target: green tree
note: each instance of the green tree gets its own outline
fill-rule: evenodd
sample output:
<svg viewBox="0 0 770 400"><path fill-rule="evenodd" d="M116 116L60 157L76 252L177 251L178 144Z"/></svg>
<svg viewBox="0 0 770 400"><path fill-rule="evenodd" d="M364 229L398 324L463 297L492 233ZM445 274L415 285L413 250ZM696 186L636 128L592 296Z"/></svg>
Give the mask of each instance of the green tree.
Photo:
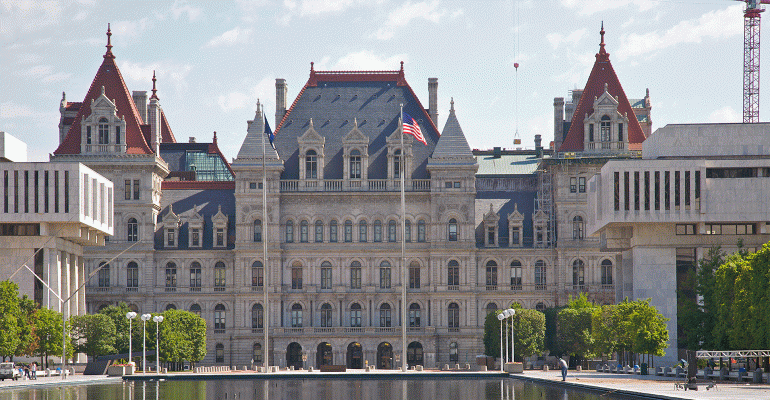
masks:
<svg viewBox="0 0 770 400"><path fill-rule="evenodd" d="M614 305L606 305L596 308L592 315L592 331L593 353L603 355L610 355L619 349L620 325L617 316L617 310L618 306Z"/></svg>
<svg viewBox="0 0 770 400"><path fill-rule="evenodd" d="M111 305L99 310L99 314L107 315L112 321L116 330L114 346L116 353L129 353L129 322L125 315L132 310L124 302L120 302L118 306ZM133 350L141 349L142 341L142 322L138 314L131 324Z"/></svg>
<svg viewBox="0 0 770 400"><path fill-rule="evenodd" d="M20 342L18 319L20 312L18 301L18 287L14 282L8 281L2 281L0 284L0 354L4 361L6 357L11 357L15 354Z"/></svg>
<svg viewBox="0 0 770 400"><path fill-rule="evenodd" d="M34 322L34 314L38 307L27 295L23 295L19 300L19 305L20 311L18 320L19 330L19 342L15 353L17 356L35 354L37 347L37 341L35 333L36 328Z"/></svg>
<svg viewBox="0 0 770 400"><path fill-rule="evenodd" d="M752 325L750 331L753 337L753 344L754 348L768 348L770 345L770 320L770 299L770 245L764 244L760 250L755 253L750 255L746 255L751 265L751 279L747 289L749 292L748 300L751 304L752 319L751 320Z"/></svg>
<svg viewBox="0 0 770 400"><path fill-rule="evenodd" d="M716 287L716 270L724 263L725 253L718 247L712 247L708 252L705 258L699 260L696 282L696 291L701 300L698 310L698 318L694 324L694 329L698 331L690 333L696 337L701 341L700 346L692 346L697 348L689 348L693 350L701 349L716 350L720 349L714 339L713 333L717 322L717 316L718 302L715 295Z"/></svg>
<svg viewBox="0 0 770 400"><path fill-rule="evenodd" d="M104 314L87 314L85 315L73 316L70 320L72 340L75 342L75 351L79 353L83 353L95 359L102 355L114 354L115 350L114 344L116 337L115 325L110 317Z"/></svg>
<svg viewBox="0 0 770 400"><path fill-rule="evenodd" d="M169 362L182 362L186 361L195 363L203 359L206 353L206 322L199 316L191 312L180 310L168 310L163 313L164 320L160 325L160 356L162 360Z"/></svg>
<svg viewBox="0 0 770 400"><path fill-rule="evenodd" d="M497 310L496 312L487 312L484 324L484 334L483 338L484 346L484 354L488 356L499 357L501 353L500 346L500 332L501 322L497 319L497 315L501 310Z"/></svg>
<svg viewBox="0 0 770 400"><path fill-rule="evenodd" d="M596 309L596 305L588 300L585 294L581 294L576 298L571 298L566 308L560 311L557 318L557 339L559 347L580 360L592 355L593 345L593 338L591 334L592 328L592 316Z"/></svg>
<svg viewBox="0 0 770 400"><path fill-rule="evenodd" d="M665 350L668 345L669 336L666 324L668 320L659 313L655 307L650 304L651 299L640 299L633 302L633 311L630 316L629 325L632 329L632 342L631 351L640 354L650 354L656 356L661 356L665 355Z"/></svg>
<svg viewBox="0 0 770 400"><path fill-rule="evenodd" d="M544 344L546 324L545 315L540 311L528 309L515 309L516 313L513 319L514 354L516 359L520 360L524 357L527 357L542 353L546 349Z"/></svg>
<svg viewBox="0 0 770 400"><path fill-rule="evenodd" d="M34 354L44 358L45 365L48 365L48 357L51 355L60 356L62 352L62 322L61 313L45 308L39 308L34 312L33 317L35 328L35 335L37 347ZM71 356L73 348L70 340L67 344L67 357Z"/></svg>
<svg viewBox="0 0 770 400"><path fill-rule="evenodd" d="M732 328L734 324L734 310L732 306L735 301L735 284L740 271L745 268L746 260L739 254L731 254L726 258L724 263L717 270L715 274L714 296L716 305L716 322L712 335L715 346L720 350L729 350L733 349L731 342Z"/></svg>

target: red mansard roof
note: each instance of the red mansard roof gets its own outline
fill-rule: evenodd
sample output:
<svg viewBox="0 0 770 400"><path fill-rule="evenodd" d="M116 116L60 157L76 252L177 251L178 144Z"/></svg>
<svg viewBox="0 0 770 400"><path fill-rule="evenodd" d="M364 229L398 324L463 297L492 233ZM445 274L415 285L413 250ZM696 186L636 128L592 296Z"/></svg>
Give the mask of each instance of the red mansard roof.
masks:
<svg viewBox="0 0 770 400"><path fill-rule="evenodd" d="M161 143L175 143L177 142L164 113L161 108Z"/></svg>
<svg viewBox="0 0 770 400"><path fill-rule="evenodd" d="M126 86L121 74L115 62L115 58L111 51L110 37L111 33L108 28L108 48L101 65L64 140L53 154L80 154L81 128L80 121L85 117L89 116L91 112L90 103L101 95L101 88L104 87L106 97L115 101L118 116L125 118L126 124L125 140L127 154L149 154L153 153L144 136L141 127L143 123L132 97Z"/></svg>
<svg viewBox="0 0 770 400"><path fill-rule="evenodd" d="M608 93L618 99L618 113L628 116L628 130L629 150L641 150L641 144L646 138L609 59L609 53L605 52L604 31L602 26L600 50L596 55L596 60L573 116L567 136L558 151L562 152L571 151L584 151L584 120L586 116L593 114L593 101L602 95L606 83Z"/></svg>

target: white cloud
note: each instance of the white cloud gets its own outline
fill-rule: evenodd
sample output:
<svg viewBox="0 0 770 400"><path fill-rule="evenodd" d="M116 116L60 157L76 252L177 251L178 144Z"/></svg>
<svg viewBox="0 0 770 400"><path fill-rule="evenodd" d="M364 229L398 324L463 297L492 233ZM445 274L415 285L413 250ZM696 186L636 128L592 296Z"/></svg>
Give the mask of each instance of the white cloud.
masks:
<svg viewBox="0 0 770 400"><path fill-rule="evenodd" d="M172 16L176 20L180 18L181 16L186 14L189 21L192 22L196 21L200 18L203 13L201 9L189 5L187 1L181 0L176 0L172 6L170 11Z"/></svg>
<svg viewBox="0 0 770 400"><path fill-rule="evenodd" d="M721 10L711 11L697 18L681 22L661 34L655 31L642 34L632 33L621 37L622 44L616 53L620 61L633 57L651 53L684 43L699 43L706 39L715 39L740 36L743 30L742 5L738 4Z"/></svg>
<svg viewBox="0 0 770 400"><path fill-rule="evenodd" d="M238 44L247 44L250 40L252 29L236 27L220 35L213 38L203 47L232 46Z"/></svg>
<svg viewBox="0 0 770 400"><path fill-rule="evenodd" d="M639 11L644 12L659 6L659 1L653 0L561 0L562 5L571 9L577 9L578 15L585 16L620 8L625 7L629 5L633 5L637 7Z"/></svg>
<svg viewBox="0 0 770 400"><path fill-rule="evenodd" d="M372 6L381 3L386 0L298 0L284 0L283 5L284 12L278 17L278 22L282 24L288 24L294 16L307 17L318 17L343 12L351 8L359 6Z"/></svg>
<svg viewBox="0 0 770 400"><path fill-rule="evenodd" d="M49 65L35 65L23 71L19 71L19 75L24 76L32 77L43 83L52 83L62 81L70 78L73 75L70 73L64 73L60 72L56 73L53 72L53 67Z"/></svg>
<svg viewBox="0 0 770 400"><path fill-rule="evenodd" d="M409 0L401 6L390 13L385 23L373 36L380 40L387 40L393 37L397 29L407 25L414 19L422 18L437 24L443 16L449 12L445 9L439 9L439 0L435 0L428 2L411 3Z"/></svg>
<svg viewBox="0 0 770 400"><path fill-rule="evenodd" d="M569 84L577 84L584 85L590 71L595 61L595 52L578 53L568 52L567 55L569 68L558 74L553 76L553 80L557 82L561 82Z"/></svg>
<svg viewBox="0 0 770 400"><path fill-rule="evenodd" d="M169 61L164 61L147 64L137 63L122 61L119 65L120 70L130 89L134 87L138 88L133 90L149 90L152 86L152 81L153 71L155 71L159 96L162 97L162 93L171 86L176 90L184 90L187 86L187 77L192 69L191 64L180 64Z"/></svg>
<svg viewBox="0 0 770 400"><path fill-rule="evenodd" d="M218 96L217 102L221 109L226 112L238 109L244 109L252 102L248 95L238 92L233 92L226 95L222 95Z"/></svg>
<svg viewBox="0 0 770 400"><path fill-rule="evenodd" d="M90 14L90 12L88 11L82 10L84 11L79 11L73 18L73 20L78 21L82 21L86 19Z"/></svg>
<svg viewBox="0 0 770 400"><path fill-rule="evenodd" d="M254 111L256 110L256 103L258 99L263 106L266 114L269 116L274 108L275 86L275 78L272 76L267 76L245 93L241 92L233 92L223 95L217 96L217 103L221 109L225 112L244 109Z"/></svg>
<svg viewBox="0 0 770 400"><path fill-rule="evenodd" d="M708 117L708 122L715 123L738 123L742 121L742 114L730 107L731 106L726 106L719 109L713 111Z"/></svg>
<svg viewBox="0 0 770 400"><path fill-rule="evenodd" d="M564 35L557 33L551 33L546 35L546 38L553 48L556 51L561 44L575 46L586 36L587 30L588 29L584 28L568 33L570 34Z"/></svg>
<svg viewBox="0 0 770 400"><path fill-rule="evenodd" d="M12 38L21 32L30 32L42 30L47 27L57 25L61 22L63 11L62 3L58 1L22 0L0 0L0 9L3 15L3 26L0 30L0 36L7 38Z"/></svg>
<svg viewBox="0 0 770 400"><path fill-rule="evenodd" d="M317 69L321 70L325 69L334 70L396 70L400 68L400 61L408 62L408 58L406 54L398 54L388 57L374 54L372 51L366 50L348 54L342 57L332 65L327 66L328 58L326 58L319 63Z"/></svg>
<svg viewBox="0 0 770 400"><path fill-rule="evenodd" d="M143 18L137 21L119 21L111 24L111 30L113 34L119 37L127 37L134 38L140 36L148 26L150 22L148 18Z"/></svg>

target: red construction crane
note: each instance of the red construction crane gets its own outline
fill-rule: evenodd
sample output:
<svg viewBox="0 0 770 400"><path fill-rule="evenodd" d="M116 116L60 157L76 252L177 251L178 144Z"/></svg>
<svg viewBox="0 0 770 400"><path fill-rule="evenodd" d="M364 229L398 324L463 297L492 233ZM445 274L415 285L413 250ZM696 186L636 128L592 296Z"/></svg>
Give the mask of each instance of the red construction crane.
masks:
<svg viewBox="0 0 770 400"><path fill-rule="evenodd" d="M765 11L760 4L770 4L770 0L738 0L746 3L746 7L744 11L744 52L743 75L743 123L755 123L759 122L760 66L760 29L761 13Z"/></svg>

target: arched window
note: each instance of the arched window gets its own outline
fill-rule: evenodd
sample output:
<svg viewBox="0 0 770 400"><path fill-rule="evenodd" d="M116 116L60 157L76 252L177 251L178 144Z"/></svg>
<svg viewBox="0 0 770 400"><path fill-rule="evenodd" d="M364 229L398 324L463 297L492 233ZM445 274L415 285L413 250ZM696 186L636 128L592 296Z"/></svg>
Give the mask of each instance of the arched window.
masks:
<svg viewBox="0 0 770 400"><path fill-rule="evenodd" d="M291 327L302 327L303 323L302 306L298 303L292 304L291 313Z"/></svg>
<svg viewBox="0 0 770 400"><path fill-rule="evenodd" d="M391 327L392 322L391 319L391 307L388 303L384 303L379 307L380 319L380 327Z"/></svg>
<svg viewBox="0 0 770 400"><path fill-rule="evenodd" d="M401 161L402 159L401 155L401 151L400 149L396 149L394 153L393 162L393 178L395 179L399 179L402 168L401 167Z"/></svg>
<svg viewBox="0 0 770 400"><path fill-rule="evenodd" d="M496 312L498 309L497 303L491 302L487 304L486 309L487 314L492 312Z"/></svg>
<svg viewBox="0 0 770 400"><path fill-rule="evenodd" d="M166 311L171 310L175 310L177 309L175 305L172 303L173 304L168 304L165 309Z"/></svg>
<svg viewBox="0 0 770 400"><path fill-rule="evenodd" d="M361 263L357 261L353 261L350 266L350 285L351 289L361 289L362 281L362 272Z"/></svg>
<svg viewBox="0 0 770 400"><path fill-rule="evenodd" d="M582 216L575 216L572 223L573 229L572 236L573 240L583 240L584 236L584 222Z"/></svg>
<svg viewBox="0 0 770 400"><path fill-rule="evenodd" d="M331 220L329 226L329 241L335 244L338 240L338 228L337 221L335 220Z"/></svg>
<svg viewBox="0 0 770 400"><path fill-rule="evenodd" d="M255 363L261 363L262 361L262 345L259 343L255 343L253 346L253 351L252 358Z"/></svg>
<svg viewBox="0 0 770 400"><path fill-rule="evenodd" d="M218 363L224 363L224 345L220 343L217 343L215 347L215 362Z"/></svg>
<svg viewBox="0 0 770 400"><path fill-rule="evenodd" d="M344 241L347 242L352 242L352 232L353 226L352 221L348 220L345 221L344 230Z"/></svg>
<svg viewBox="0 0 770 400"><path fill-rule="evenodd" d="M318 179L318 163L317 154L315 150L308 150L306 154L305 161L305 179Z"/></svg>
<svg viewBox="0 0 770 400"><path fill-rule="evenodd" d="M355 303L350 306L350 327L361 327L362 321L361 314L362 310L360 304Z"/></svg>
<svg viewBox="0 0 770 400"><path fill-rule="evenodd" d="M420 264L416 261L411 261L409 268L409 289L419 289L421 286L421 277Z"/></svg>
<svg viewBox="0 0 770 400"><path fill-rule="evenodd" d="M214 274L214 291L224 291L226 284L226 270L225 265L222 261L215 263Z"/></svg>
<svg viewBox="0 0 770 400"><path fill-rule="evenodd" d="M263 306L260 304L256 304L252 307L251 311L252 329L263 329L263 317L264 319Z"/></svg>
<svg viewBox="0 0 770 400"><path fill-rule="evenodd" d="M387 261L382 261L380 265L380 289L391 289L391 264Z"/></svg>
<svg viewBox="0 0 770 400"><path fill-rule="evenodd" d="M127 222L127 241L130 242L134 242L138 241L138 223L136 219L134 218L129 218Z"/></svg>
<svg viewBox="0 0 770 400"><path fill-rule="evenodd" d="M390 220L388 224L388 241L391 242L396 242L397 238L397 225L395 220Z"/></svg>
<svg viewBox="0 0 770 400"><path fill-rule="evenodd" d="M300 242L303 243L307 243L308 241L308 223L306 220L302 220L300 224Z"/></svg>
<svg viewBox="0 0 770 400"><path fill-rule="evenodd" d="M497 290L498 278L498 272L497 263L493 260L491 260L486 263L486 290Z"/></svg>
<svg viewBox="0 0 770 400"><path fill-rule="evenodd" d="M604 285L613 285L613 264L611 260L606 259L601 262L601 283Z"/></svg>
<svg viewBox="0 0 770 400"><path fill-rule="evenodd" d="M332 308L329 303L324 303L321 307L321 327L333 327Z"/></svg>
<svg viewBox="0 0 770 400"><path fill-rule="evenodd" d="M448 264L447 275L447 284L449 290L459 290L459 265L458 261L454 260L450 260Z"/></svg>
<svg viewBox="0 0 770 400"><path fill-rule="evenodd" d="M367 236L368 226L366 221L362 219L359 223L359 242L367 242Z"/></svg>
<svg viewBox="0 0 770 400"><path fill-rule="evenodd" d="M449 304L448 309L448 316L447 325L450 329L454 329L459 328L460 324L459 319L459 305L453 302Z"/></svg>
<svg viewBox="0 0 770 400"><path fill-rule="evenodd" d="M202 284L202 270L201 266L199 262L196 261L191 263L190 270L190 285L191 291L200 291Z"/></svg>
<svg viewBox="0 0 770 400"><path fill-rule="evenodd" d="M609 142L611 139L610 132L611 126L610 117L606 115L601 117L600 126L600 133L602 142Z"/></svg>
<svg viewBox="0 0 770 400"><path fill-rule="evenodd" d="M299 261L292 264L291 273L292 285L292 289L303 289L303 276L302 265Z"/></svg>
<svg viewBox="0 0 770 400"><path fill-rule="evenodd" d="M256 242L261 242L262 240L262 221L258 219L255 219L253 225L253 241Z"/></svg>
<svg viewBox="0 0 770 400"><path fill-rule="evenodd" d="M323 223L320 219L315 222L315 234L314 241L317 243L322 243L324 239L323 236L323 231L324 231L323 227Z"/></svg>
<svg viewBox="0 0 770 400"><path fill-rule="evenodd" d="M419 304L413 302L409 307L409 327L420 327L421 325L420 317L421 311Z"/></svg>
<svg viewBox="0 0 770 400"><path fill-rule="evenodd" d="M252 288L262 288L264 285L264 271L263 264L259 261L255 261L252 265L252 282L251 284Z"/></svg>
<svg viewBox="0 0 770 400"><path fill-rule="evenodd" d="M511 290L522 290L522 266L521 261L515 260L510 263L511 286Z"/></svg>
<svg viewBox="0 0 770 400"><path fill-rule="evenodd" d="M404 221L405 225L405 240L406 242L410 242L412 241L411 236L411 230L412 232L411 225L411 221L407 219L407 220Z"/></svg>
<svg viewBox="0 0 770 400"><path fill-rule="evenodd" d="M110 286L110 265L102 261L99 265L100 268L98 272L98 287L102 288L106 288Z"/></svg>
<svg viewBox="0 0 770 400"><path fill-rule="evenodd" d="M105 118L101 118L98 123L98 140L99 140L98 144L102 145L109 144L109 129L108 120Z"/></svg>
<svg viewBox="0 0 770 400"><path fill-rule="evenodd" d="M349 163L350 169L350 179L361 179L362 174L361 173L361 154L359 150L355 149L350 152L350 159Z"/></svg>
<svg viewBox="0 0 770 400"><path fill-rule="evenodd" d="M582 289L585 283L584 281L585 273L585 269L583 260L579 259L573 260L573 284L575 287L575 289Z"/></svg>
<svg viewBox="0 0 770 400"><path fill-rule="evenodd" d="M544 312L546 309L546 305L542 302L538 302L535 307L536 310L542 312Z"/></svg>
<svg viewBox="0 0 770 400"><path fill-rule="evenodd" d="M139 274L138 269L138 263L132 261L127 264L127 279L126 286L128 290L134 289L134 290L138 288L138 278Z"/></svg>
<svg viewBox="0 0 770 400"><path fill-rule="evenodd" d="M457 241L458 239L458 231L457 220L453 218L449 220L448 227L448 240L451 241Z"/></svg>
<svg viewBox="0 0 770 400"><path fill-rule="evenodd" d="M419 220L418 223L417 241L420 242L425 242L426 240L426 225L424 220Z"/></svg>
<svg viewBox="0 0 770 400"><path fill-rule="evenodd" d="M321 265L321 289L330 290L332 289L332 266L330 262L324 261Z"/></svg>
<svg viewBox="0 0 770 400"><path fill-rule="evenodd" d="M291 243L294 242L294 224L292 220L290 220L286 222L285 229L285 238L287 243Z"/></svg>
<svg viewBox="0 0 770 400"><path fill-rule="evenodd" d="M190 313L191 312L199 316L201 315L201 309L200 305L196 303L196 304L191 305L190 309Z"/></svg>
<svg viewBox="0 0 770 400"><path fill-rule="evenodd" d="M382 242L382 222L379 220L375 220L373 224L373 241L376 242Z"/></svg>
<svg viewBox="0 0 770 400"><path fill-rule="evenodd" d="M216 304L214 311L214 327L215 333L222 333L225 329L226 323L225 306L221 304ZM222 332L216 332L221 330Z"/></svg>
<svg viewBox="0 0 770 400"><path fill-rule="evenodd" d="M535 264L535 290L546 290L547 286L547 268L543 260L537 260Z"/></svg>
<svg viewBox="0 0 770 400"><path fill-rule="evenodd" d="M177 283L177 269L175 263L171 262L168 262L165 269L165 286L167 290L171 289L175 290Z"/></svg>

